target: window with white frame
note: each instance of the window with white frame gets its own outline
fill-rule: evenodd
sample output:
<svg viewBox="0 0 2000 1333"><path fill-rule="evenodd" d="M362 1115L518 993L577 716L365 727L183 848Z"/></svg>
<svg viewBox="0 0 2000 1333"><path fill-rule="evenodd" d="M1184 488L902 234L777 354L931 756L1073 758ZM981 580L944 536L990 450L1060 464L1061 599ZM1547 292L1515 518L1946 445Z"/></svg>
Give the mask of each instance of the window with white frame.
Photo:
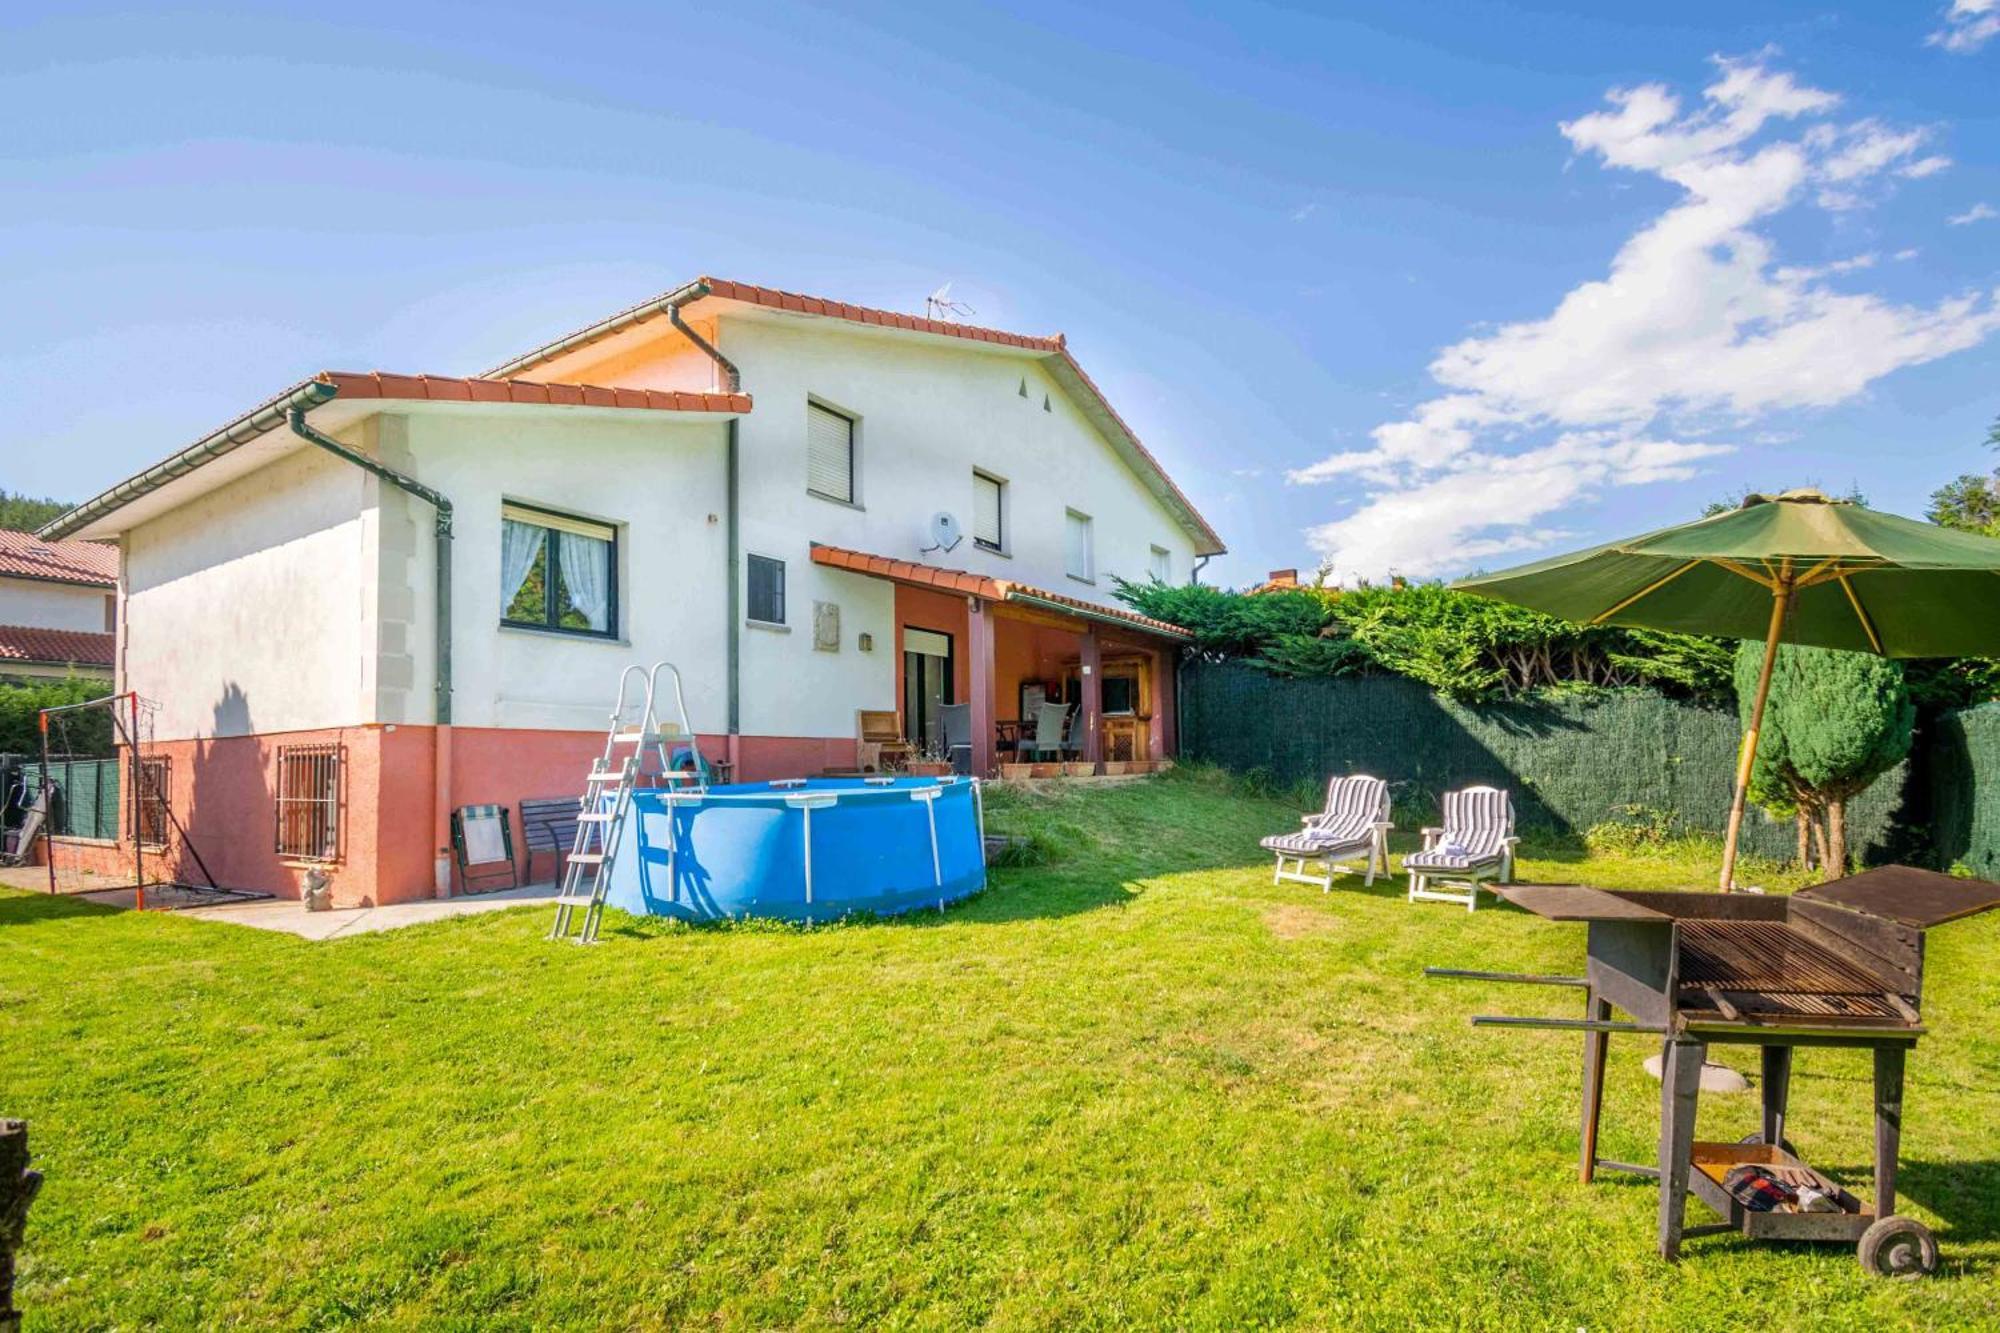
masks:
<svg viewBox="0 0 2000 1333"><path fill-rule="evenodd" d="M779 559L750 553L747 558L747 582L746 612L748 620L769 625L785 625L786 619L785 562Z"/></svg>
<svg viewBox="0 0 2000 1333"><path fill-rule="evenodd" d="M1168 549L1154 544L1150 549L1149 570L1153 579L1163 584L1170 584L1172 580L1172 556Z"/></svg>
<svg viewBox="0 0 2000 1333"><path fill-rule="evenodd" d="M1093 526L1091 516L1069 509L1066 513L1066 572L1070 577L1088 582L1094 580Z"/></svg>
<svg viewBox="0 0 2000 1333"><path fill-rule="evenodd" d="M1005 482L982 472L975 471L974 476L973 536L976 546L999 553L1004 550L1004 518Z"/></svg>
<svg viewBox="0 0 2000 1333"><path fill-rule="evenodd" d="M816 403L807 403L807 487L810 492L823 498L851 504L855 502L854 469L854 445L855 423L853 419Z"/></svg>

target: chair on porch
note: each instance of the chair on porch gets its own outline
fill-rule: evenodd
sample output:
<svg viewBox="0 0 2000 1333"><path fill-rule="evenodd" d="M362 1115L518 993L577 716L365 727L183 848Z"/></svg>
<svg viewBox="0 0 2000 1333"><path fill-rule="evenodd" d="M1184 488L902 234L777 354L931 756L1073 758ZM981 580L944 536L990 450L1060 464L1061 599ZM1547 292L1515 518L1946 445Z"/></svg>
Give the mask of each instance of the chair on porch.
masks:
<svg viewBox="0 0 2000 1333"><path fill-rule="evenodd" d="M1085 734L1086 726L1084 709L1079 705L1071 713L1063 733L1062 750L1066 758L1080 758L1084 753L1086 746Z"/></svg>
<svg viewBox="0 0 2000 1333"><path fill-rule="evenodd" d="M971 774L972 768L971 703L941 705L938 709L939 726L944 746L956 773Z"/></svg>
<svg viewBox="0 0 2000 1333"><path fill-rule="evenodd" d="M1020 743L1022 753L1035 760L1046 758L1052 761L1061 761L1066 739L1066 721L1070 710L1068 704L1045 702L1035 705L1033 737L1023 737Z"/></svg>

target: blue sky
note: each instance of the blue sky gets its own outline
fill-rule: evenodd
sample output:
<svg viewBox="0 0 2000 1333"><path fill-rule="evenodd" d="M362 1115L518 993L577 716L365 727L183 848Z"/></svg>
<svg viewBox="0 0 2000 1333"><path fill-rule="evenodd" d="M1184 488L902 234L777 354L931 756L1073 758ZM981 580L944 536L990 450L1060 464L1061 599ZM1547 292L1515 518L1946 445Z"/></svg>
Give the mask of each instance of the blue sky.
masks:
<svg viewBox="0 0 2000 1333"><path fill-rule="evenodd" d="M688 5L88 6L0 15L0 486L79 499L155 460L291 381L324 367L466 373L701 272L908 310L945 280L985 325L1067 335L1081 360L1230 543L1223 582L1330 558L1344 575L1449 574L1672 521L1744 486L1857 485L1879 506L1916 514L1938 482L1994 461L1979 444L2000 400L2000 188L2000 8L1988 0L1929 4L1592 6L1345 4L1337 16L1281 6L1037 7Z"/></svg>

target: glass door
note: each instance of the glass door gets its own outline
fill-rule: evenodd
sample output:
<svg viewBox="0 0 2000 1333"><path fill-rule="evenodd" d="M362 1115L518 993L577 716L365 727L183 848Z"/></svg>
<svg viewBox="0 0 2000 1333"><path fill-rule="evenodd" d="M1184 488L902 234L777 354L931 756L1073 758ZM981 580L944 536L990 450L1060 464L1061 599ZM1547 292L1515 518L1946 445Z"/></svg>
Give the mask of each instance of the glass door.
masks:
<svg viewBox="0 0 2000 1333"><path fill-rule="evenodd" d="M943 743L938 711L941 706L953 702L953 669L952 637L947 634L910 627L904 629L904 689L903 712L906 737L922 754Z"/></svg>

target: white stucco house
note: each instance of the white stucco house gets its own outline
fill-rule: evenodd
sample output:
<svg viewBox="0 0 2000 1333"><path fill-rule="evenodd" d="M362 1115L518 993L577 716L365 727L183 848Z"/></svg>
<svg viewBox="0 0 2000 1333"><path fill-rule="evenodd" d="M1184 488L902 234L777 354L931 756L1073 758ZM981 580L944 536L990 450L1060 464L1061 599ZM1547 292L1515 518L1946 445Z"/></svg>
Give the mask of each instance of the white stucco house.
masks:
<svg viewBox="0 0 2000 1333"><path fill-rule="evenodd" d="M116 601L117 550L105 544L78 540L45 541L30 533L0 530L0 677L74 677L110 679L112 672Z"/></svg>
<svg viewBox="0 0 2000 1333"><path fill-rule="evenodd" d="M854 765L859 710L896 710L911 741L932 744L941 702L971 705L974 770L992 773L1014 722L1039 699L1069 699L1086 713L1089 758L1172 754L1174 674L1182 631L1132 613L1113 597L1112 576L1186 581L1223 543L1055 337L1018 336L704 277L471 378L328 373L303 382L58 519L43 536L116 541L120 554L117 683L156 702L155 743L171 759L170 796L217 878L237 886L291 891L301 859L331 861L336 901L389 901L451 892L448 813L463 805L575 794L594 754L621 668L665 658L680 666L703 751L749 781ZM280 822L279 803L320 801L336 818ZM934 539L940 512L963 528L948 550Z"/></svg>

